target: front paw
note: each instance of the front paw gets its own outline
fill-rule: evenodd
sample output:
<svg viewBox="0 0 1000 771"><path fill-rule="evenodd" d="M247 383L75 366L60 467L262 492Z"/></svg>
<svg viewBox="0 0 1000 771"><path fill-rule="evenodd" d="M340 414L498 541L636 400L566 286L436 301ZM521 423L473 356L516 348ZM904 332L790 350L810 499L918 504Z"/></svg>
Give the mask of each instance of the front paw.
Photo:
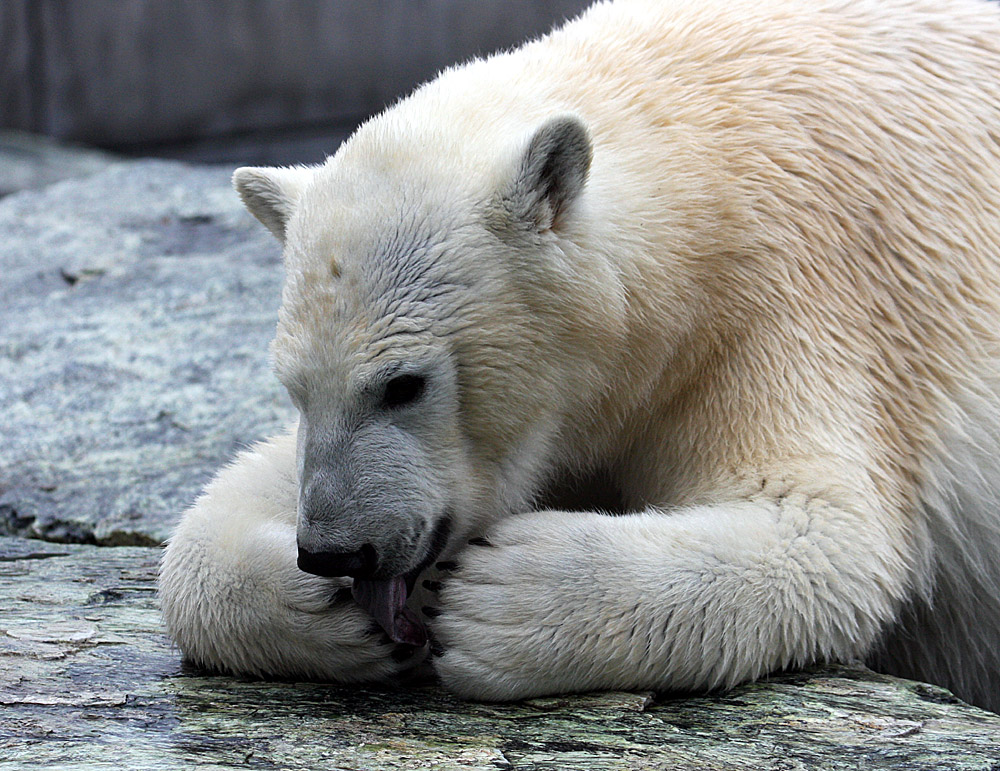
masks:
<svg viewBox="0 0 1000 771"><path fill-rule="evenodd" d="M393 642L365 610L358 606L353 597L348 582L342 579L325 579L300 573L294 576L296 587L288 593L284 607L269 620L270 634L283 636L284 655L267 654L270 673L338 682L367 682L393 680L407 673L421 663L426 656L426 649ZM261 634L250 636L245 642L260 649Z"/></svg>
<svg viewBox="0 0 1000 771"><path fill-rule="evenodd" d="M424 650L393 643L352 598L348 579L324 579L296 569L294 531L289 528L249 529L238 549L229 544L228 550L209 537L197 538L182 530L167 547L161 568L159 597L166 626L188 661L207 669L248 676L300 678L338 682L362 682L392 679L415 667L424 657Z"/></svg>
<svg viewBox="0 0 1000 771"><path fill-rule="evenodd" d="M432 586L437 600L424 611L431 624L433 665L444 685L462 697L479 700L503 701L556 692L578 690L588 684L575 671L574 663L588 645L587 610L587 561L580 553L576 541L551 532L547 520L528 514L501 523L483 538L474 539Z"/></svg>

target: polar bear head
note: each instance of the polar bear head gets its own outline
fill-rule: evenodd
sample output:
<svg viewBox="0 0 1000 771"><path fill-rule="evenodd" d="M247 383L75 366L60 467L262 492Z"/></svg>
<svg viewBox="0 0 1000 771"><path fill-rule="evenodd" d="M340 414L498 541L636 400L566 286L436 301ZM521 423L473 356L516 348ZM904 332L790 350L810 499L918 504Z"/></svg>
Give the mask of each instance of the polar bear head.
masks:
<svg viewBox="0 0 1000 771"><path fill-rule="evenodd" d="M471 536L495 518L527 507L558 463L560 432L574 410L598 384L594 373L616 334L622 294L602 263L581 257L577 245L586 233L586 192L593 147L585 125L574 115L557 114L542 119L505 141L475 140L475 131L421 130L403 122L374 121L364 127L321 167L282 169L242 168L233 181L248 209L283 242L286 278L273 352L276 371L300 414L298 441L300 566L309 572L386 581L403 575L411 580L452 542Z"/></svg>

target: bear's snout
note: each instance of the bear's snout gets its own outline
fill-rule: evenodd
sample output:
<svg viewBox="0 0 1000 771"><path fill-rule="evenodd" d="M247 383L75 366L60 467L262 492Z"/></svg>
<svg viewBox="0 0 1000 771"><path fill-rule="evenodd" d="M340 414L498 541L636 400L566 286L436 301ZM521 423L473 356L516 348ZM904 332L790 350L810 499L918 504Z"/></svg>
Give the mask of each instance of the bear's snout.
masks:
<svg viewBox="0 0 1000 771"><path fill-rule="evenodd" d="M336 577L371 578L375 575L378 565L378 553L372 544L364 544L359 550L348 552L325 551L313 552L298 546L297 566L301 571L324 577Z"/></svg>

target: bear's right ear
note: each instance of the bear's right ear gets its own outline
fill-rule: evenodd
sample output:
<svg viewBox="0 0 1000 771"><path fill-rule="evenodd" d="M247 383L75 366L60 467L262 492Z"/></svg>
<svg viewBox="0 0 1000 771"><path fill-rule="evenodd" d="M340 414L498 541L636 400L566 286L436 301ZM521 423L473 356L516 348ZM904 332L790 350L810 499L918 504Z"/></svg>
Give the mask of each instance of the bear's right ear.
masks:
<svg viewBox="0 0 1000 771"><path fill-rule="evenodd" d="M536 129L522 155L515 177L507 188L501 191L496 202L505 218L537 232L557 229L566 214L585 186L592 158L592 147L588 131L580 119L573 114L563 114L549 119Z"/></svg>
<svg viewBox="0 0 1000 771"><path fill-rule="evenodd" d="M303 189L313 174L311 169L304 167L281 168L243 167L236 170L232 179L233 185L249 212L264 225L284 244L287 224Z"/></svg>

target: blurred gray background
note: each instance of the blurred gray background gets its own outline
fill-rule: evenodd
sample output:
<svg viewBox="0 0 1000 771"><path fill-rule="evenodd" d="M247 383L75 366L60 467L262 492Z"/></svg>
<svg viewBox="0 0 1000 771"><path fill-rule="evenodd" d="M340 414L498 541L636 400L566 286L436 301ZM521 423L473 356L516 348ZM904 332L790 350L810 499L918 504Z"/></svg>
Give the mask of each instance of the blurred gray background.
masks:
<svg viewBox="0 0 1000 771"><path fill-rule="evenodd" d="M447 65L518 43L579 12L590 0L142 0L0 0L0 130L12 129L125 154L229 164L315 162L328 155L359 122Z"/></svg>

